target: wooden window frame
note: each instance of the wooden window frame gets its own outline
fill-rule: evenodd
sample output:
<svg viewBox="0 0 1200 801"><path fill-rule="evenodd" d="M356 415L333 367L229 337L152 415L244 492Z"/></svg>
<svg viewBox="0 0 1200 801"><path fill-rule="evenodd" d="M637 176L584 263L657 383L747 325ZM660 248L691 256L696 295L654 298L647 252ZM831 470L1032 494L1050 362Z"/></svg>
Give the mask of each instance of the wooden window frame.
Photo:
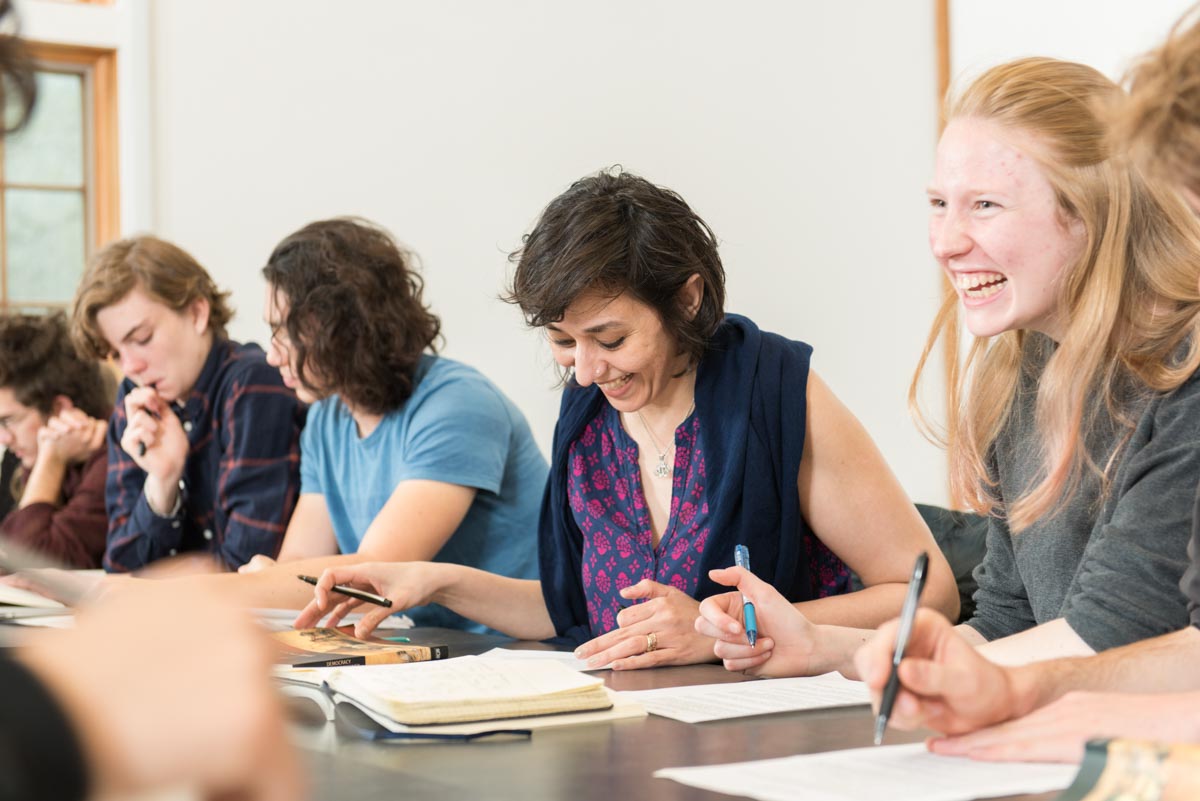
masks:
<svg viewBox="0 0 1200 801"><path fill-rule="evenodd" d="M937 132L939 139L945 125L944 108L951 80L950 0L933 0L936 50L936 96ZM955 413L952 403L954 396L954 388L949 380L957 371L960 355L961 341L959 329L955 328L947 332L942 344L942 360L944 391L944 404L947 415ZM952 484L948 481L947 490L952 508L963 508L967 506L966 499L955 496ZM956 292L947 276L943 275L941 281L943 299ZM948 443L952 448L955 443Z"/></svg>
<svg viewBox="0 0 1200 801"><path fill-rule="evenodd" d="M84 205L85 211L85 258L89 258L103 244L120 236L120 220L117 85L117 54L115 49L32 41L27 45L38 70L68 72L81 75L83 80L85 143ZM0 276L4 289L0 307L6 308L11 305L7 295L7 252L0 251ZM57 302L22 301L19 306L54 308L63 306ZM0 194L0 213L3 209L3 196Z"/></svg>

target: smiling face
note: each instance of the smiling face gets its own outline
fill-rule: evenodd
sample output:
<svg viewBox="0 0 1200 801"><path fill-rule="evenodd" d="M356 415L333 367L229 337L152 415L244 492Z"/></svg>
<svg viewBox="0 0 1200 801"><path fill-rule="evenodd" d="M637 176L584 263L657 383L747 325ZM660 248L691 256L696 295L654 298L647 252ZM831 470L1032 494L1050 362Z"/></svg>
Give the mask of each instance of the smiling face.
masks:
<svg viewBox="0 0 1200 801"><path fill-rule="evenodd" d="M634 412L644 407L665 403L681 379L677 375L687 368L687 357L680 353L676 341L663 326L660 317L650 306L623 293L614 299L593 291L580 296L568 308L562 319L545 327L555 360L561 367L574 369L576 382L582 386L597 384L611 405L621 412Z"/></svg>
<svg viewBox="0 0 1200 801"><path fill-rule="evenodd" d="M263 317L271 332L267 355L267 362L278 369L283 383L294 391L301 401L311 404L320 399L310 388L301 383L297 377L296 351L291 342L286 326L289 309L287 300L279 290L268 283L266 290Z"/></svg>
<svg viewBox="0 0 1200 801"><path fill-rule="evenodd" d="M1029 153L1037 143L1029 135L1006 130L991 121L962 117L947 125L938 146L934 179L928 191L931 209L929 236L932 253L958 292L967 328L976 336L994 336L1009 330L1029 329L1061 339L1062 320L1058 302L1061 280L1086 246L1086 231L1081 220L1067 219L1043 170Z"/></svg>
<svg viewBox="0 0 1200 801"><path fill-rule="evenodd" d="M117 358L120 367L126 376L140 386L151 386L167 403L186 399L198 379L212 345L213 335L208 325L208 300L198 299L182 311L176 311L149 296L140 286L136 286L119 301L97 311L95 319L100 332Z"/></svg>

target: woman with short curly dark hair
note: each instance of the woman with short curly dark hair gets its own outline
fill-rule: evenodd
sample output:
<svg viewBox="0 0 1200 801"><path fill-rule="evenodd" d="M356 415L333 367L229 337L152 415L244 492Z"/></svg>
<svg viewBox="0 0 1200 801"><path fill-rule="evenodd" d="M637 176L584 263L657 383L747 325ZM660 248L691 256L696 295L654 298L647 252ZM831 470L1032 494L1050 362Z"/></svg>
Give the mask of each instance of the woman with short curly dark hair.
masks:
<svg viewBox="0 0 1200 801"><path fill-rule="evenodd" d="M319 600L331 581L367 584L403 604L433 600L518 638L540 639L560 635L581 645L576 655L619 670L714 660L714 640L694 630L700 600L724 591L710 571L730 565L736 544L748 545L755 570L806 613L833 624L879 622L898 613L909 569L922 549L932 556L925 602L950 616L958 611L952 574L929 532L862 426L809 367L811 347L758 329L748 318L724 313L725 275L713 231L679 194L625 171L607 171L578 180L549 204L513 259L517 264L510 298L544 334L566 378L539 527L539 582L513 582L452 566L372 565L325 573L316 591ZM812 670L822 672L842 666L813 654ZM858 573L867 589L851 593L850 571ZM360 631L380 615L371 610Z"/></svg>
<svg viewBox="0 0 1200 801"><path fill-rule="evenodd" d="M73 349L63 314L46 316L0 315L0 444L20 460L12 489L18 505L0 523L0 534L75 568L98 568L104 552L108 525L104 497L107 460L104 438L114 390L97 361L81 359Z"/></svg>
<svg viewBox="0 0 1200 801"><path fill-rule="evenodd" d="M432 560L470 566L519 580L536 577L535 531L547 467L522 413L477 370L434 353L441 323L425 304L413 256L398 245L387 231L365 220L344 218L310 223L278 243L262 272L268 283L265 316L273 331L268 358L302 400L312 403L301 442L301 495L279 556L286 569L261 556L246 569L249 601L263 605L299 605L310 595L306 587L295 580L295 573L318 573L326 567L376 559L393 561ZM405 610L419 625L484 629L445 608L431 606Z"/></svg>

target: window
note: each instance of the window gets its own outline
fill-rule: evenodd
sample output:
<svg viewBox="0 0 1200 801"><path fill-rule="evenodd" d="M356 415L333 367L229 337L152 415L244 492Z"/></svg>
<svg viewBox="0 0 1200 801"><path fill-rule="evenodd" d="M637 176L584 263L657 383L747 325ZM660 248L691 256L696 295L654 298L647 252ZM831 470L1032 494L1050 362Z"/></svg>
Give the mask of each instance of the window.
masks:
<svg viewBox="0 0 1200 801"><path fill-rule="evenodd" d="M84 47L36 44L32 50L38 65L38 103L26 128L0 143L0 229L3 233L3 245L0 249L0 307L36 312L68 306L88 257L100 245L118 235L116 131L115 51Z"/></svg>

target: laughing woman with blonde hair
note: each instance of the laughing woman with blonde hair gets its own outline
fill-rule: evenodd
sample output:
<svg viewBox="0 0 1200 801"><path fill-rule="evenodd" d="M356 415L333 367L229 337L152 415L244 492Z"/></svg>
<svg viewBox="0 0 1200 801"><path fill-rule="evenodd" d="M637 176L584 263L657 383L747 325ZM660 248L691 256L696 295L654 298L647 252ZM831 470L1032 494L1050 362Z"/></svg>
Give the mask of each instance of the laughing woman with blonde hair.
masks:
<svg viewBox="0 0 1200 801"><path fill-rule="evenodd" d="M961 320L975 338L964 361L951 372L948 424L937 433L948 447L955 495L989 518L986 556L977 570L976 613L958 632L971 644L989 643L989 656L1014 661L1103 650L1178 629L1188 621L1180 589L1200 461L1200 225L1169 184L1148 181L1139 169L1112 148L1107 121L1126 99L1120 88L1089 66L1033 57L995 67L978 78L949 108L929 193L931 250L953 288L937 317L913 384L914 399L930 353L942 336L953 349ZM716 650L730 668L797 673L798 656L840 642L850 649L864 634L812 625L778 605L755 581L734 567L717 579L738 586L759 605L759 628L773 639L766 653L751 652L730 630L732 604L705 603L698 628L722 634Z"/></svg>
<svg viewBox="0 0 1200 801"><path fill-rule="evenodd" d="M1176 629L1187 620L1177 582L1183 570L1196 481L1200 473L1200 381L1200 226L1176 194L1112 152L1105 122L1126 97L1116 85L1089 67L1046 59L1026 59L995 68L977 80L952 107L939 155L930 232L933 253L956 287L931 335L921 367L938 337L961 318L975 338L962 370L949 377L952 395L947 436L955 494L991 517L976 616L967 624L979 637L990 641L1053 621L1067 650L1100 650ZM1044 259L1045 274L1029 268L1038 255L1030 226L1012 224L1036 214L1022 204L970 188L993 185L993 195L1029 191L1022 178L1037 181L1068 253ZM1007 248L1022 248L1017 259L1006 263Z"/></svg>

